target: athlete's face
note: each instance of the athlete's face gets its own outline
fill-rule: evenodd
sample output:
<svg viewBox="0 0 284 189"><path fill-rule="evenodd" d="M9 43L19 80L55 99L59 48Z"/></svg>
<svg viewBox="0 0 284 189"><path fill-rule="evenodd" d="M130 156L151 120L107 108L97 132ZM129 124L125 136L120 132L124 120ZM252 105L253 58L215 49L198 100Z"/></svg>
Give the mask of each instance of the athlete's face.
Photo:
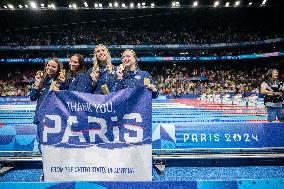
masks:
<svg viewBox="0 0 284 189"><path fill-rule="evenodd" d="M58 64L53 60L52 60L48 61L48 62L45 69L46 73L49 77L55 77L58 72L59 66L58 68Z"/></svg>
<svg viewBox="0 0 284 189"><path fill-rule="evenodd" d="M108 51L104 46L98 45L100 46L97 46L95 50L96 56L101 63L106 62L106 61L108 58Z"/></svg>
<svg viewBox="0 0 284 189"><path fill-rule="evenodd" d="M123 52L122 57L122 61L123 65L127 68L135 68L136 66L136 58L134 56L133 52L129 51L127 51L127 50Z"/></svg>
<svg viewBox="0 0 284 189"><path fill-rule="evenodd" d="M72 56L70 59L69 63L70 71L75 72L77 72L78 71L80 66L79 62L79 58L76 56Z"/></svg>

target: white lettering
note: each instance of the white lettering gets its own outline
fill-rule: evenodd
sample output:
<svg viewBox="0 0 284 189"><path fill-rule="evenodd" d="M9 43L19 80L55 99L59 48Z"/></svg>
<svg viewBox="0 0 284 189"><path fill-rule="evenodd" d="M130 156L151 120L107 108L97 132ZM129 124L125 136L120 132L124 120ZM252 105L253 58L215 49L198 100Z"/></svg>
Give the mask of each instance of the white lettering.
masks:
<svg viewBox="0 0 284 189"><path fill-rule="evenodd" d="M45 116L56 123L54 125L56 126L53 128L51 128L46 125L44 125L43 136L43 142L47 142L47 135L51 133L59 133L61 130L61 117L58 115L47 115ZM42 121L45 122L45 119Z"/></svg>
<svg viewBox="0 0 284 189"><path fill-rule="evenodd" d="M95 136L97 135L105 142L110 142L108 138L104 135L107 133L107 126L106 121L102 118L100 118L88 116L88 123L98 123L101 127L101 129L95 130L91 130L89 131L90 137L90 142L95 142Z"/></svg>
<svg viewBox="0 0 284 189"><path fill-rule="evenodd" d="M185 141L186 143L189 138L189 134L186 133L182 136L185 136L183 137L184 139L184 143Z"/></svg>
<svg viewBox="0 0 284 189"><path fill-rule="evenodd" d="M86 142L86 141L82 132L80 131L72 131L71 127L73 123L78 123L77 118L76 116L69 116L68 120L67 121L67 125L65 130L64 135L61 142L64 143L68 143L70 137L79 137L80 142Z"/></svg>
<svg viewBox="0 0 284 189"><path fill-rule="evenodd" d="M125 142L134 143L141 142L143 139L143 129L141 127L132 125L126 125L127 127L127 129L131 130L136 132L136 137L131 137L129 133L124 133L124 136Z"/></svg>

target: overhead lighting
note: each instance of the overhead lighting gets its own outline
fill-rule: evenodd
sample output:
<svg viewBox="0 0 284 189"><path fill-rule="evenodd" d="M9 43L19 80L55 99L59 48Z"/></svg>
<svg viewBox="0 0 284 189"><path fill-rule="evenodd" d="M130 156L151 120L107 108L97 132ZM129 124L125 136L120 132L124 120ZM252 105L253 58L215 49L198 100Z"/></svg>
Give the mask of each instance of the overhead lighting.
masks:
<svg viewBox="0 0 284 189"><path fill-rule="evenodd" d="M34 9L38 8L37 7L36 3L32 1L33 2L30 2L31 7Z"/></svg>
<svg viewBox="0 0 284 189"><path fill-rule="evenodd" d="M125 3L122 3L122 7L125 8L126 7Z"/></svg>
<svg viewBox="0 0 284 189"><path fill-rule="evenodd" d="M235 3L235 7L239 6L240 5L240 1L236 1Z"/></svg>
<svg viewBox="0 0 284 189"><path fill-rule="evenodd" d="M116 1L114 4L114 7L119 7L119 5Z"/></svg>
<svg viewBox="0 0 284 189"><path fill-rule="evenodd" d="M262 5L265 5L267 0L263 0Z"/></svg>
<svg viewBox="0 0 284 189"><path fill-rule="evenodd" d="M6 5L9 7L7 8L14 9L14 6L10 4Z"/></svg>
<svg viewBox="0 0 284 189"><path fill-rule="evenodd" d="M141 7L141 3L137 3L137 7L140 8Z"/></svg>
<svg viewBox="0 0 284 189"><path fill-rule="evenodd" d="M155 3L151 3L151 7L154 8L155 7Z"/></svg>
<svg viewBox="0 0 284 189"><path fill-rule="evenodd" d="M193 7L197 7L198 5L198 1L194 1L193 3Z"/></svg>
<svg viewBox="0 0 284 189"><path fill-rule="evenodd" d="M134 3L130 3L130 7L133 8L134 7Z"/></svg>
<svg viewBox="0 0 284 189"><path fill-rule="evenodd" d="M218 7L220 3L219 1L215 1L213 6L216 7Z"/></svg>
<svg viewBox="0 0 284 189"><path fill-rule="evenodd" d="M45 4L40 4L43 9L44 5Z"/></svg>
<svg viewBox="0 0 284 189"><path fill-rule="evenodd" d="M254 3L251 2L250 1L248 5L250 6Z"/></svg>
<svg viewBox="0 0 284 189"><path fill-rule="evenodd" d="M99 3L99 8L102 8L102 3Z"/></svg>
<svg viewBox="0 0 284 189"><path fill-rule="evenodd" d="M142 6L146 6L146 3L144 2L142 2Z"/></svg>
<svg viewBox="0 0 284 189"><path fill-rule="evenodd" d="M87 7L88 7L88 3L86 2L84 2L84 6Z"/></svg>
<svg viewBox="0 0 284 189"><path fill-rule="evenodd" d="M112 7L114 5L111 3L109 3L109 7Z"/></svg>
<svg viewBox="0 0 284 189"><path fill-rule="evenodd" d="M28 5L24 5L26 9L27 7L28 9Z"/></svg>
<svg viewBox="0 0 284 189"><path fill-rule="evenodd" d="M172 2L172 7L179 7L180 5L181 4L177 1L173 1L175 2Z"/></svg>
<svg viewBox="0 0 284 189"><path fill-rule="evenodd" d="M24 7L21 5L19 5L19 8L22 9Z"/></svg>
<svg viewBox="0 0 284 189"><path fill-rule="evenodd" d="M73 2L72 7L75 9L77 9L77 5L74 3Z"/></svg>
<svg viewBox="0 0 284 189"><path fill-rule="evenodd" d="M4 8L7 9L7 6L4 5Z"/></svg>
<svg viewBox="0 0 284 189"><path fill-rule="evenodd" d="M229 7L230 5L230 3L228 2L226 2L225 7Z"/></svg>
<svg viewBox="0 0 284 189"><path fill-rule="evenodd" d="M97 3L95 3L94 7L97 8L99 7L99 4Z"/></svg>
<svg viewBox="0 0 284 189"><path fill-rule="evenodd" d="M55 4L48 4L48 8L51 9L55 9Z"/></svg>

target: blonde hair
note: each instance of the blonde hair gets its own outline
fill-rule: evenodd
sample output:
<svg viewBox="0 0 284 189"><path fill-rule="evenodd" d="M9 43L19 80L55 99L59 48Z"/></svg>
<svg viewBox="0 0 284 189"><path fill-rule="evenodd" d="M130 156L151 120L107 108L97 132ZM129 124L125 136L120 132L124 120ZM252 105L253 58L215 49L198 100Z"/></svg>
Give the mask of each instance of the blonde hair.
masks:
<svg viewBox="0 0 284 189"><path fill-rule="evenodd" d="M124 52L128 51L132 53L134 58L135 58L136 63L135 61L136 64L135 64L138 69L138 58L135 51L131 49L125 49L121 54L122 56Z"/></svg>
<svg viewBox="0 0 284 189"><path fill-rule="evenodd" d="M104 47L102 48L106 49L107 53L106 67L109 73L112 73L113 69L113 66L111 62L111 56L108 49L105 45L101 44L100 44L96 46L94 50L94 58L93 65L94 69L96 69L100 67L100 65L97 57L96 50L99 46Z"/></svg>

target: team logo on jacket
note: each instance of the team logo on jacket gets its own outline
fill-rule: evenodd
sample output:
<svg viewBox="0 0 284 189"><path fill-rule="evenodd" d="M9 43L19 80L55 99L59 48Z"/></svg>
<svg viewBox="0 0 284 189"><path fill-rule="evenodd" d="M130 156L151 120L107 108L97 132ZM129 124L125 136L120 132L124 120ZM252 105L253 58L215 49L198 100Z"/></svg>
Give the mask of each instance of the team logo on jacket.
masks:
<svg viewBox="0 0 284 189"><path fill-rule="evenodd" d="M136 74L135 79L141 79L141 76L137 75Z"/></svg>

